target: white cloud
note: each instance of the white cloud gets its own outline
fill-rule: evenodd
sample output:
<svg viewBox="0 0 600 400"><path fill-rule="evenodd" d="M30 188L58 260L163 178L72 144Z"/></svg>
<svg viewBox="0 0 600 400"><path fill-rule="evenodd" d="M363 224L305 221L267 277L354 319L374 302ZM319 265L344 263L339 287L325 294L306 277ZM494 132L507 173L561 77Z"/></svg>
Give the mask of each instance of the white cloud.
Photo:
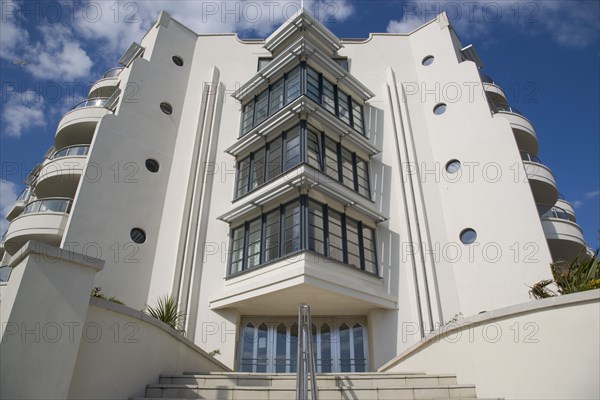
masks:
<svg viewBox="0 0 600 400"><path fill-rule="evenodd" d="M547 35L560 44L567 47L583 47L597 41L600 28L599 19L600 3L596 1L576 0L533 1L529 0L516 0L501 2L494 0L481 0L474 2L459 2L451 0L423 0L416 2L405 2L400 9L402 14L400 19L392 20L388 23L387 32L394 33L407 33L436 17L440 13L445 11L450 21L462 36L469 37L485 37L492 40L493 27L500 24L518 30L524 34L542 34Z"/></svg>
<svg viewBox="0 0 600 400"><path fill-rule="evenodd" d="M34 92L29 91L17 94L12 94L8 101L3 104L2 120L3 130L6 136L19 137L24 133L34 127L42 127L45 123L47 118L44 108L44 102L43 98Z"/></svg>
<svg viewBox="0 0 600 400"><path fill-rule="evenodd" d="M585 198L588 199L592 199L598 197L600 197L600 190L595 190L597 191L593 191L585 193Z"/></svg>
<svg viewBox="0 0 600 400"><path fill-rule="evenodd" d="M0 178L0 234L3 234L6 230L8 226L8 222L4 218L13 206L18 195L18 186L14 183Z"/></svg>

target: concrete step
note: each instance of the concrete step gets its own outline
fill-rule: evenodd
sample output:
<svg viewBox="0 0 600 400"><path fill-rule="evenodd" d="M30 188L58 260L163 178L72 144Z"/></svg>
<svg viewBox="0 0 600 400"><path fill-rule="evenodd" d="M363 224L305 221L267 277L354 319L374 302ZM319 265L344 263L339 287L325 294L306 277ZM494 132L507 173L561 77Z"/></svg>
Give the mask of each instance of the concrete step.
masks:
<svg viewBox="0 0 600 400"><path fill-rule="evenodd" d="M317 379L317 387L322 388L355 388L359 389L368 388L424 387L428 387L444 385L457 385L456 375L446 374L427 375L423 374L406 374L358 373L356 374L318 374ZM296 374L249 374L229 373L227 374L203 374L171 375L160 375L159 384L176 385L194 385L209 388L226 386L263 387L291 389L295 389L296 383Z"/></svg>
<svg viewBox="0 0 600 400"><path fill-rule="evenodd" d="M344 387L332 388L319 388L319 400L344 400L348 399L367 400L429 400L438 399L442 400L457 399L476 399L475 385L448 385L444 386L419 387L369 388ZM146 391L146 399L156 398L164 399L168 398L179 399L187 399L250 400L295 400L295 389L258 386L228 386L208 388L196 385L176 385L160 384L158 385L148 385Z"/></svg>

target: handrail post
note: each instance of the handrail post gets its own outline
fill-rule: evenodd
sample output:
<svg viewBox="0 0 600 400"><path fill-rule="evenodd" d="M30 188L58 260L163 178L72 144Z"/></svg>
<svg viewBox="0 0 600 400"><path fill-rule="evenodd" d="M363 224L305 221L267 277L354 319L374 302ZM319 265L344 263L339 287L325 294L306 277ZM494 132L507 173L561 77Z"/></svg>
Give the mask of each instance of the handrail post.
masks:
<svg viewBox="0 0 600 400"><path fill-rule="evenodd" d="M314 354L312 331L312 326L310 310L310 305L300 304L298 310L298 338L297 375L296 400L308 400L309 386L308 375L310 374L310 390L312 400L318 400L318 393L316 381L316 366Z"/></svg>

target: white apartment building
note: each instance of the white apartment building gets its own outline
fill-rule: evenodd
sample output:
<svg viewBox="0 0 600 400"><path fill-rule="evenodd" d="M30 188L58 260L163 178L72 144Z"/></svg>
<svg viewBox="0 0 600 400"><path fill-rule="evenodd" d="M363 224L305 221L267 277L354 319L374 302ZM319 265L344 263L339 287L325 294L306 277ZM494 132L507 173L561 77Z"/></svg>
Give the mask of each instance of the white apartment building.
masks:
<svg viewBox="0 0 600 400"><path fill-rule="evenodd" d="M472 45L466 47L443 15L408 34L371 34L367 40L342 40L302 9L264 40L241 40L234 34L196 34L163 12L154 26L91 88L88 98L61 117L53 147L25 182L27 187L6 217L10 222L2 247L5 276L17 271L17 257L30 239L105 262L90 283L108 297L114 296L136 311L166 295L174 295L185 317L185 337L207 352L218 350L217 359L232 371L282 373L296 371L297 305L311 305L318 372L374 372L448 321L530 301L527 286L551 276L550 263L574 258L587 248L571 205L561 197L551 169L537 158L542 144L532 122L508 103L502 87L480 71L483 65ZM18 293L10 278L3 292Z"/></svg>

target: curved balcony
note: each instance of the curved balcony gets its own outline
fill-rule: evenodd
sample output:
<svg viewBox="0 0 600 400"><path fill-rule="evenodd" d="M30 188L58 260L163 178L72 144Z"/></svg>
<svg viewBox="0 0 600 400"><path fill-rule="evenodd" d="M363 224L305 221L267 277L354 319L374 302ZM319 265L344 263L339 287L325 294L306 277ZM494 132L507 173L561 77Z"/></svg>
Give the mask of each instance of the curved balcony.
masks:
<svg viewBox="0 0 600 400"><path fill-rule="evenodd" d="M97 81L92 85L88 94L88 98L109 97L113 94L118 87L119 82L119 78L121 71L125 68L121 67L117 67L109 70Z"/></svg>
<svg viewBox="0 0 600 400"><path fill-rule="evenodd" d="M547 240L552 257L554 261L571 261L581 254L587 253L587 246L582 231L578 224L570 220L570 216L568 211L560 207L554 206L550 207L542 205L538 207L542 212L540 217L544 233Z"/></svg>
<svg viewBox="0 0 600 400"><path fill-rule="evenodd" d="M507 99L505 94L502 88L498 85L495 82L490 76L482 73L480 75L484 91L485 91L488 98L493 102L506 103Z"/></svg>
<svg viewBox="0 0 600 400"><path fill-rule="evenodd" d="M87 161L87 156L90 145L79 145L64 148L53 154L44 164L40 172L37 182L36 189L36 193L39 198L54 197L66 197L73 198L77 189L81 175L83 174Z"/></svg>
<svg viewBox="0 0 600 400"><path fill-rule="evenodd" d="M9 226L5 238L5 250L8 254L13 255L29 240L34 240L57 246L60 244L67 222L72 202L72 199L60 198L49 198L31 202L26 206L21 215L13 220Z"/></svg>
<svg viewBox="0 0 600 400"><path fill-rule="evenodd" d="M27 186L21 193L16 200L15 203L5 217L9 221L11 221L19 215L20 215L27 204L29 202L32 195L32 187Z"/></svg>
<svg viewBox="0 0 600 400"><path fill-rule="evenodd" d="M568 216L568 219L573 222L576 222L576 216L574 208L572 204L564 199L562 195L559 192L559 197L555 205L556 206L560 208L566 212Z"/></svg>
<svg viewBox="0 0 600 400"><path fill-rule="evenodd" d="M552 171L542 163L540 159L533 155L525 152L521 152L521 156L527 177L532 190L535 201L539 204L555 204L558 199L558 191L556 182Z"/></svg>
<svg viewBox="0 0 600 400"><path fill-rule="evenodd" d="M101 118L111 112L105 107L109 98L99 98L87 99L79 103L70 111L63 116L58 126L55 137L55 147L60 149L66 147L83 143L87 144L91 143L96 127Z"/></svg>
<svg viewBox="0 0 600 400"><path fill-rule="evenodd" d="M535 130L532 124L520 111L506 103L489 101L490 108L495 118L501 118L508 121L512 129L518 147L520 151L524 151L531 154L538 154L539 144Z"/></svg>

